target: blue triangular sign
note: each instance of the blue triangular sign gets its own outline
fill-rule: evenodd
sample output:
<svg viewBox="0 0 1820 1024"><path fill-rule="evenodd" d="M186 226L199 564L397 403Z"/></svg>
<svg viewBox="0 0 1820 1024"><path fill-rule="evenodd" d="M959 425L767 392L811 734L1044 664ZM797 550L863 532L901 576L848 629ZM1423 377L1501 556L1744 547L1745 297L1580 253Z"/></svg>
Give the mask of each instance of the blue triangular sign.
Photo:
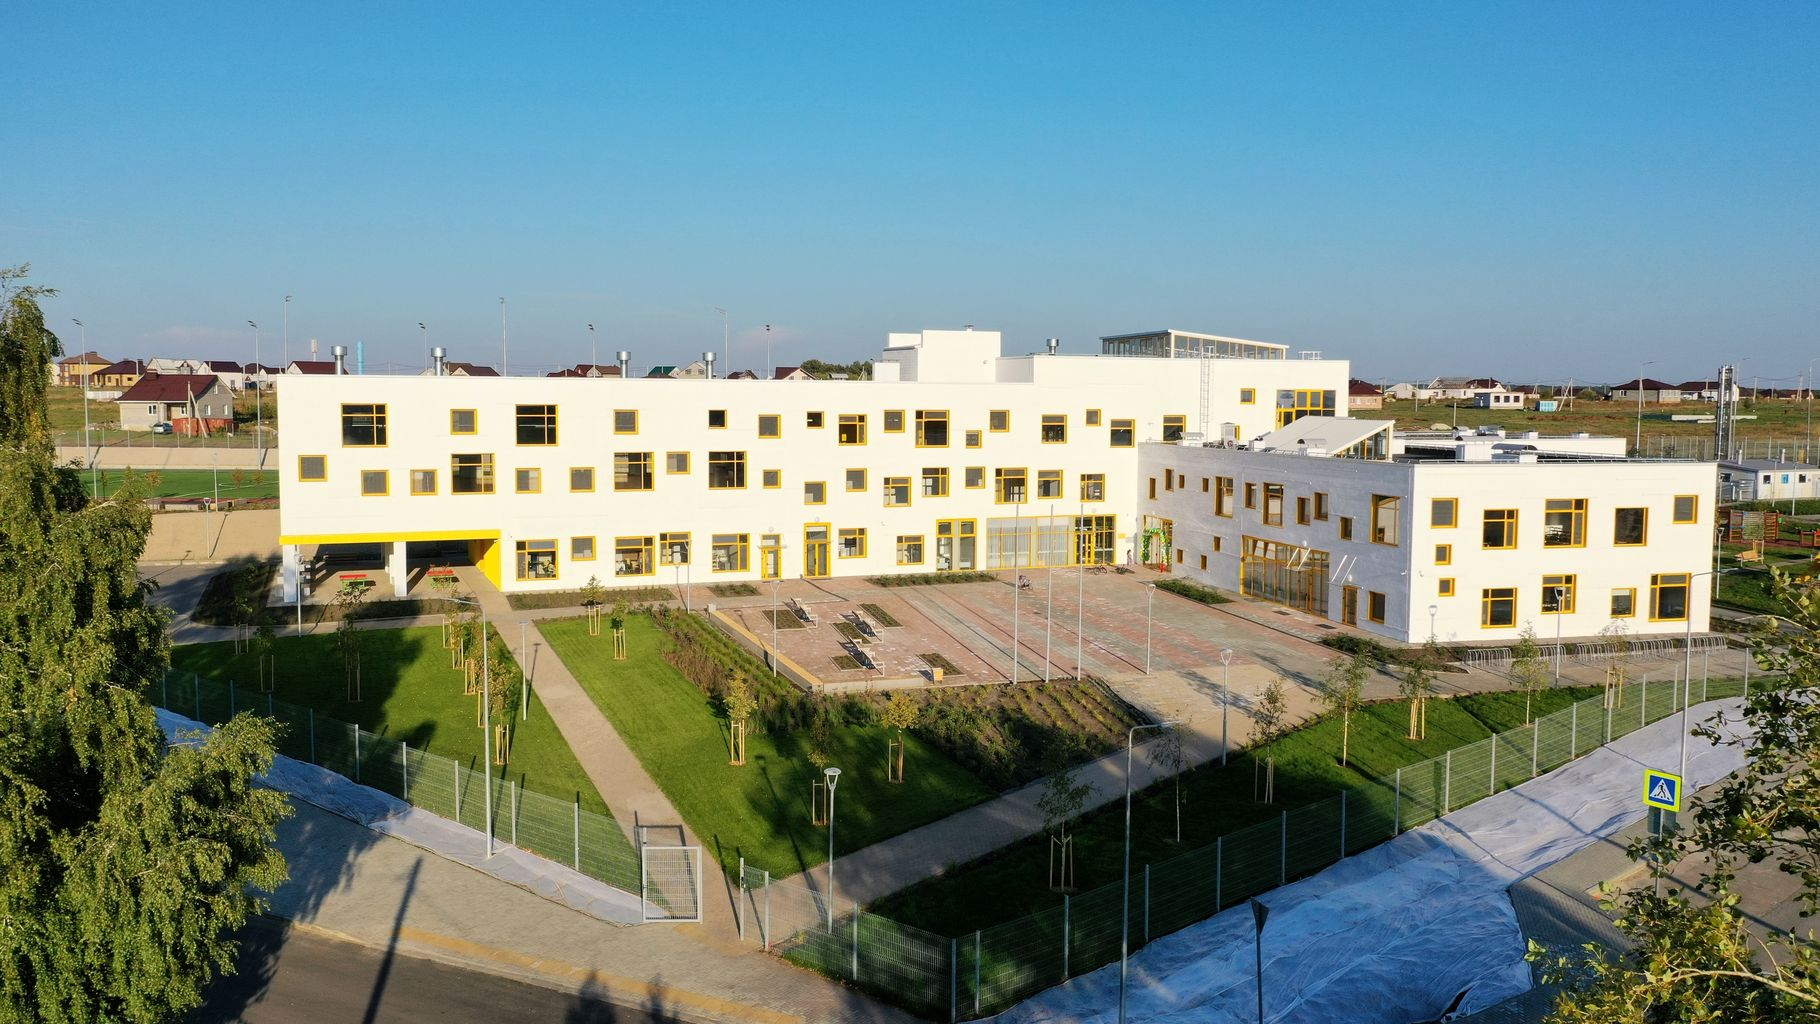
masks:
<svg viewBox="0 0 1820 1024"><path fill-rule="evenodd" d="M1672 783L1668 779L1658 778L1654 783L1649 797L1653 801L1672 805L1675 801Z"/></svg>

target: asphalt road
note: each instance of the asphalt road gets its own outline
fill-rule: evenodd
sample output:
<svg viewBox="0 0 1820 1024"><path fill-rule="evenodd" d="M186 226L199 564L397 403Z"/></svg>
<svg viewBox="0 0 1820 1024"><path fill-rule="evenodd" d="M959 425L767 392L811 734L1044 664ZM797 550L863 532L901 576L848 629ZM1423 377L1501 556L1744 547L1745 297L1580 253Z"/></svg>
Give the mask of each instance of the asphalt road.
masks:
<svg viewBox="0 0 1820 1024"><path fill-rule="evenodd" d="M292 929L284 922L260 917L242 931L237 975L220 979L210 990L205 1005L187 1019L194 1024L243 1021L252 1024L309 1024L332 1022L411 1024L434 1021L443 1024L498 1024L501 1020L587 1024L655 1024L677 1020L661 1004L636 1010L405 956L388 957L384 951Z"/></svg>

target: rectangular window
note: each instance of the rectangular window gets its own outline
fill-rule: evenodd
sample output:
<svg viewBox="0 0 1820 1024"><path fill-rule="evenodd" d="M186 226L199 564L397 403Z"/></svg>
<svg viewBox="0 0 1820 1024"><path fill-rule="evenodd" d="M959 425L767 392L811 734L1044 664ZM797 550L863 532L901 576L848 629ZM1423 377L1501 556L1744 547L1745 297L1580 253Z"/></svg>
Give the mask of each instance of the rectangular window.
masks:
<svg viewBox="0 0 1820 1024"><path fill-rule="evenodd" d="M1698 497L1694 495L1677 495L1673 500L1673 522L1678 524L1696 523L1698 510Z"/></svg>
<svg viewBox="0 0 1820 1024"><path fill-rule="evenodd" d="M1457 498L1439 498L1431 500L1431 528L1453 528L1457 526L1458 502Z"/></svg>
<svg viewBox="0 0 1820 1024"><path fill-rule="evenodd" d="M749 534L716 534L712 536L711 559L711 572L742 572L748 570L749 545Z"/></svg>
<svg viewBox="0 0 1820 1024"><path fill-rule="evenodd" d="M517 580L555 579L557 575L557 542L553 539L516 541Z"/></svg>
<svg viewBox="0 0 1820 1024"><path fill-rule="evenodd" d="M1690 576L1685 573L1654 574L1651 579L1651 601L1650 616L1653 621L1682 621L1688 619L1688 605Z"/></svg>
<svg viewBox="0 0 1820 1024"><path fill-rule="evenodd" d="M837 443L843 446L854 446L866 444L866 416L862 414L840 414L838 418L837 431Z"/></svg>
<svg viewBox="0 0 1820 1024"><path fill-rule="evenodd" d="M1128 419L1113 419L1110 424L1109 433L1109 442L1111 447L1133 447L1135 434L1134 420Z"/></svg>
<svg viewBox="0 0 1820 1024"><path fill-rule="evenodd" d="M776 469L766 469L761 472L761 478L762 486L766 489L781 489L781 471Z"/></svg>
<svg viewBox="0 0 1820 1024"><path fill-rule="evenodd" d="M896 565L921 565L924 561L924 535L898 535L896 539Z"/></svg>
<svg viewBox="0 0 1820 1024"><path fill-rule="evenodd" d="M1614 546L1635 546L1647 544L1647 507L1622 507L1616 509L1614 515Z"/></svg>
<svg viewBox="0 0 1820 1024"><path fill-rule="evenodd" d="M322 455L303 455L298 458L298 479L303 482L321 482L326 480L326 457Z"/></svg>
<svg viewBox="0 0 1820 1024"><path fill-rule="evenodd" d="M1065 443L1067 438L1067 418L1065 414L1042 414L1041 419L1041 443Z"/></svg>
<svg viewBox="0 0 1820 1024"><path fill-rule="evenodd" d="M1150 477L1148 480L1148 499L1153 501L1156 500L1158 490L1157 485L1157 481L1155 477Z"/></svg>
<svg viewBox="0 0 1820 1024"><path fill-rule="evenodd" d="M477 412L473 409L450 409L450 433L456 435L471 435L477 433Z"/></svg>
<svg viewBox="0 0 1820 1024"><path fill-rule="evenodd" d="M988 429L992 432L1000 433L1010 431L1010 412L1006 410L990 410L988 421Z"/></svg>
<svg viewBox="0 0 1820 1024"><path fill-rule="evenodd" d="M1386 616L1386 596L1383 592L1368 591L1367 611L1368 619L1375 623L1384 623Z"/></svg>
<svg viewBox="0 0 1820 1024"><path fill-rule="evenodd" d="M1182 564L1184 560L1184 551L1180 548L1175 548L1175 562L1178 564Z"/></svg>
<svg viewBox="0 0 1820 1024"><path fill-rule="evenodd" d="M910 478L906 476L883 477L883 486L884 506L889 507L896 507L907 506L911 504Z"/></svg>
<svg viewBox="0 0 1820 1024"><path fill-rule="evenodd" d="M1614 588L1611 593L1610 613L1613 618L1631 617L1635 616L1635 588Z"/></svg>
<svg viewBox="0 0 1820 1024"><path fill-rule="evenodd" d="M409 475L410 491L411 495L433 495L437 493L437 471L433 469L412 469Z"/></svg>
<svg viewBox="0 0 1820 1024"><path fill-rule="evenodd" d="M758 437L768 439L773 439L781 437L781 416L774 414L760 414L757 419L758 427Z"/></svg>
<svg viewBox="0 0 1820 1024"><path fill-rule="evenodd" d="M1027 472L1025 468L995 469L995 499L997 503L1023 503L1027 497Z"/></svg>
<svg viewBox="0 0 1820 1024"><path fill-rule="evenodd" d="M1239 400L1240 404L1255 404L1256 398L1256 392L1255 388L1239 388Z"/></svg>
<svg viewBox="0 0 1820 1024"><path fill-rule="evenodd" d="M742 451L710 451L708 466L708 488L713 489L740 489L746 487L746 453Z"/></svg>
<svg viewBox="0 0 1820 1024"><path fill-rule="evenodd" d="M1166 442L1176 442L1182 439L1185 432L1186 416L1181 414L1172 414L1163 416L1162 440Z"/></svg>
<svg viewBox="0 0 1820 1024"><path fill-rule="evenodd" d="M820 429L824 427L824 413L820 411L808 411L805 415L805 424L808 429Z"/></svg>
<svg viewBox="0 0 1820 1024"><path fill-rule="evenodd" d="M1042 499L1059 499L1063 497L1063 470L1039 470L1037 484L1037 498Z"/></svg>
<svg viewBox="0 0 1820 1024"><path fill-rule="evenodd" d="M569 488L572 493L586 493L595 491L595 473L593 467L571 467L570 472Z"/></svg>
<svg viewBox="0 0 1820 1024"><path fill-rule="evenodd" d="M653 537L648 536L615 537L615 562L614 573L615 577L646 576L655 574Z"/></svg>
<svg viewBox="0 0 1820 1024"><path fill-rule="evenodd" d="M863 468L847 469L844 476L845 489L849 492L859 492L867 490L867 470Z"/></svg>
<svg viewBox="0 0 1820 1024"><path fill-rule="evenodd" d="M614 454L614 491L651 491L654 486L653 461L653 452L619 452Z"/></svg>
<svg viewBox="0 0 1820 1024"><path fill-rule="evenodd" d="M1447 565L1451 564L1451 558L1452 544L1435 544L1435 564L1440 565Z"/></svg>
<svg viewBox="0 0 1820 1024"><path fill-rule="evenodd" d="M1351 517L1343 516L1339 518L1339 525L1338 529L1340 541L1350 541L1353 536L1353 521Z"/></svg>
<svg viewBox="0 0 1820 1024"><path fill-rule="evenodd" d="M360 479L361 495L366 496L386 496L389 492L389 472L385 470L361 470Z"/></svg>
<svg viewBox="0 0 1820 1024"><path fill-rule="evenodd" d="M1212 549L1216 554L1223 550L1223 538L1217 534L1212 537Z"/></svg>
<svg viewBox="0 0 1820 1024"><path fill-rule="evenodd" d="M639 430L639 414L637 410L615 409L613 415L614 428L613 432L620 435L637 434Z"/></svg>
<svg viewBox="0 0 1820 1024"><path fill-rule="evenodd" d="M949 495L949 471L947 467L925 467L922 471L922 496L927 497L944 497Z"/></svg>
<svg viewBox="0 0 1820 1024"><path fill-rule="evenodd" d="M1101 418L1102 414L1100 409L1095 408L1085 410L1084 417L1084 421L1087 426L1097 426L1101 425Z"/></svg>
<svg viewBox="0 0 1820 1024"><path fill-rule="evenodd" d="M1202 493L1208 493L1210 490L1210 482L1208 477L1201 477L1201 489Z"/></svg>
<svg viewBox="0 0 1820 1024"><path fill-rule="evenodd" d="M904 410L886 410L883 414L882 428L884 432L891 433L904 432Z"/></svg>
<svg viewBox="0 0 1820 1024"><path fill-rule="evenodd" d="M1438 579L1437 595L1441 597L1450 597L1455 596L1456 590L1455 578L1451 577L1443 577Z"/></svg>
<svg viewBox="0 0 1820 1024"><path fill-rule="evenodd" d="M919 410L915 412L916 430L916 446L921 447L947 447L949 443L949 413L945 410Z"/></svg>
<svg viewBox="0 0 1820 1024"><path fill-rule="evenodd" d="M572 561L591 561L596 559L596 542L593 536L571 537L571 552L570 557Z"/></svg>
<svg viewBox="0 0 1820 1024"><path fill-rule="evenodd" d="M541 493L541 470L537 468L517 468L515 472L515 493Z"/></svg>
<svg viewBox="0 0 1820 1024"><path fill-rule="evenodd" d="M1487 509L1483 515L1482 547L1486 549L1513 549L1517 547L1518 509Z"/></svg>
<svg viewBox="0 0 1820 1024"><path fill-rule="evenodd" d="M678 566L690 564L691 533L687 532L665 532L660 535L658 551L659 563L664 566Z"/></svg>
<svg viewBox="0 0 1820 1024"><path fill-rule="evenodd" d="M711 409L707 411L707 426L711 429L724 429L727 424L727 412L723 409Z"/></svg>
<svg viewBox="0 0 1820 1024"><path fill-rule="evenodd" d="M668 452L665 459L666 473L674 475L687 474L691 472L691 457L689 452Z"/></svg>
<svg viewBox="0 0 1820 1024"><path fill-rule="evenodd" d="M1311 521L1311 506L1309 497L1297 497L1296 502L1296 520L1299 525L1308 525Z"/></svg>
<svg viewBox="0 0 1820 1024"><path fill-rule="evenodd" d="M478 454L455 454L451 456L451 494L493 494L495 489L494 458L490 453Z"/></svg>
<svg viewBox="0 0 1820 1024"><path fill-rule="evenodd" d="M1231 517L1233 513L1234 482L1233 478L1225 476L1217 476L1215 480L1214 501L1214 511L1217 516L1226 517Z"/></svg>
<svg viewBox="0 0 1820 1024"><path fill-rule="evenodd" d="M845 558L865 557L866 552L866 535L867 531L863 528L843 528L838 531L837 546L838 557Z"/></svg>
<svg viewBox="0 0 1820 1024"><path fill-rule="evenodd" d="M809 505L820 505L826 503L826 483L821 481L812 481L804 483L804 504Z"/></svg>
<svg viewBox="0 0 1820 1024"><path fill-rule="evenodd" d="M1542 589L1541 610L1542 614L1572 614L1576 609L1577 576L1573 574L1551 574L1542 576Z"/></svg>
<svg viewBox="0 0 1820 1024"><path fill-rule="evenodd" d="M964 468L964 487L968 489L983 489L986 485L985 467L974 466Z"/></svg>
<svg viewBox="0 0 1820 1024"><path fill-rule="evenodd" d="M1371 539L1373 543L1394 546L1400 544L1400 514L1401 500L1400 496L1373 495L1371 510Z"/></svg>
<svg viewBox="0 0 1820 1024"><path fill-rule="evenodd" d="M1314 497L1314 520L1319 521L1327 521L1329 517L1329 511L1328 496L1326 492L1315 492Z"/></svg>
<svg viewBox="0 0 1820 1024"><path fill-rule="evenodd" d="M1514 627L1516 619L1517 588L1487 588L1482 591L1482 600L1481 623L1482 628L1505 628Z"/></svg>
<svg viewBox="0 0 1820 1024"><path fill-rule="evenodd" d="M341 404L342 443L343 447L381 447L387 445L387 406L383 404L345 404Z"/></svg>
<svg viewBox="0 0 1820 1024"><path fill-rule="evenodd" d="M1257 507L1257 487L1255 483L1251 482L1247 482L1244 487L1244 504L1247 509L1255 510Z"/></svg>
<svg viewBox="0 0 1820 1024"><path fill-rule="evenodd" d="M1548 499L1545 503L1544 536L1544 547L1584 547L1587 504L1586 499Z"/></svg>
<svg viewBox="0 0 1820 1024"><path fill-rule="evenodd" d="M1263 489L1264 498L1263 521L1265 525L1281 526L1283 518L1284 489L1282 485L1273 483L1265 483Z"/></svg>
<svg viewBox="0 0 1820 1024"><path fill-rule="evenodd" d="M1173 469L1166 469L1164 476L1164 490L1171 492L1175 489L1175 474Z"/></svg>
<svg viewBox="0 0 1820 1024"><path fill-rule="evenodd" d="M1202 571L1206 571L1208 567L1208 556L1204 554L1199 556L1199 567Z"/></svg>
<svg viewBox="0 0 1820 1024"><path fill-rule="evenodd" d="M1084 502L1099 502L1105 500L1105 479L1103 473L1083 473L1080 477L1080 500Z"/></svg>
<svg viewBox="0 0 1820 1024"><path fill-rule="evenodd" d="M557 420L557 407L553 405L521 405L516 405L515 416L516 444L523 446L550 446L558 443Z"/></svg>
<svg viewBox="0 0 1820 1024"><path fill-rule="evenodd" d="M965 447L973 449L981 448L983 444L982 435L981 431L976 429L966 431L964 437Z"/></svg>

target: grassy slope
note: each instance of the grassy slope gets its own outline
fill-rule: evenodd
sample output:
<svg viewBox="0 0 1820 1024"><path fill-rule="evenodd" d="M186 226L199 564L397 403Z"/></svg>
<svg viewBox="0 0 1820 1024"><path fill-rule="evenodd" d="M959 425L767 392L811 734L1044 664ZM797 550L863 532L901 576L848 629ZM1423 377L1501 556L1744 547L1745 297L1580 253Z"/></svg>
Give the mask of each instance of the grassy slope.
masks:
<svg viewBox="0 0 1820 1024"><path fill-rule="evenodd" d="M218 476L209 469L165 469L153 471L135 471L140 478L155 474L158 480L157 485L149 489L149 495L157 497L213 497L218 493L222 499L233 498L275 497L278 493L277 473L273 470L260 471L261 482L253 482L254 470L242 470L242 483L235 484L232 469L223 469ZM102 497L111 495L123 485L126 473L119 470L104 470L99 473ZM85 474L83 480L86 485L89 477Z"/></svg>
<svg viewBox="0 0 1820 1024"><path fill-rule="evenodd" d="M1161 862L1214 842L1217 837L1377 777L1523 723L1524 712L1521 694L1493 694L1430 702L1428 736L1423 742L1406 740L1408 709L1403 702L1376 703L1353 718L1350 766L1339 766L1340 726L1337 719L1322 719L1290 735L1277 748L1277 802L1266 806L1253 800L1254 768L1249 756L1235 756L1226 768L1211 763L1182 778L1182 844L1175 844L1175 791L1167 784L1144 792L1134 801L1132 865ZM872 910L897 920L948 935L959 935L1057 905L1060 898L1047 887L1048 836L1044 835L1019 843L875 904ZM1076 833L1077 885L1083 892L1119 878L1123 852L1123 804L1115 803L1080 820ZM1540 716L1598 691L1561 689L1538 695L1534 713Z"/></svg>
<svg viewBox="0 0 1820 1024"><path fill-rule="evenodd" d="M713 856L732 868L743 855L749 865L783 876L796 873L826 860L827 830L810 825L809 806L812 775L806 734L754 735L748 739L748 765L729 766L727 728L704 696L661 657L658 645L666 640L642 615L627 619L628 661L613 661L609 638L588 636L583 619L548 623L542 630L552 647L600 707ZM830 761L843 769L836 800L836 853L855 850L994 796L974 777L910 736L905 784L885 782L887 730L877 727L845 727L835 730Z"/></svg>
<svg viewBox="0 0 1820 1024"><path fill-rule="evenodd" d="M362 664L363 701L347 703L343 667L330 632L275 640L279 679L276 698L316 709L318 713L478 768L483 754L483 733L476 725L477 698L464 695L460 674L449 666L449 654L441 646L438 627L363 633ZM512 762L502 770L529 790L569 800L579 793L583 808L607 815L606 805L575 759L533 690L527 721L514 723ZM251 655L234 655L228 642L179 646L172 651L173 669L248 685L257 677Z"/></svg>

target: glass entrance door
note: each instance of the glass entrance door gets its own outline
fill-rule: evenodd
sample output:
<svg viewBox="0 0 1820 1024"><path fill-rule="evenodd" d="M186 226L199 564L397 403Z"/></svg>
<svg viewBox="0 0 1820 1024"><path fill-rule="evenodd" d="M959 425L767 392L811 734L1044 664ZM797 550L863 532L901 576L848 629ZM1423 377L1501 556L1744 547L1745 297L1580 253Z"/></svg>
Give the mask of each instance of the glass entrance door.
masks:
<svg viewBox="0 0 1820 1024"><path fill-rule="evenodd" d="M811 579L828 578L830 574L830 524L806 524L805 533L804 576Z"/></svg>
<svg viewBox="0 0 1820 1024"><path fill-rule="evenodd" d="M779 534L762 534L760 546L760 562L761 578L767 580L776 579L781 576L781 542Z"/></svg>
<svg viewBox="0 0 1820 1024"><path fill-rule="evenodd" d="M1357 626L1358 587L1348 585L1342 589L1342 610L1341 619L1344 624Z"/></svg>

